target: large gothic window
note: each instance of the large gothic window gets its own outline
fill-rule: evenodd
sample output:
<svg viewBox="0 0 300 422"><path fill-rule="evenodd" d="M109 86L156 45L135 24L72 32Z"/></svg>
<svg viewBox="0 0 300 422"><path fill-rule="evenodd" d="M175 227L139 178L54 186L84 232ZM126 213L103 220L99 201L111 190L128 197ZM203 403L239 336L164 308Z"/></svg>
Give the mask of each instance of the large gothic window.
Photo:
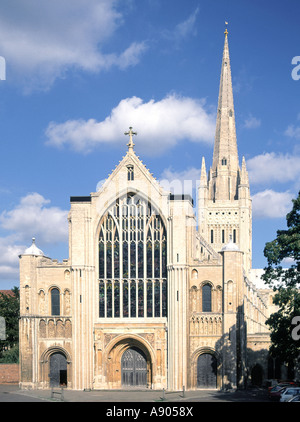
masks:
<svg viewBox="0 0 300 422"><path fill-rule="evenodd" d="M128 194L118 200L102 218L99 239L99 318L142 318L167 317L167 299L166 230L160 215L150 203L134 194Z"/></svg>

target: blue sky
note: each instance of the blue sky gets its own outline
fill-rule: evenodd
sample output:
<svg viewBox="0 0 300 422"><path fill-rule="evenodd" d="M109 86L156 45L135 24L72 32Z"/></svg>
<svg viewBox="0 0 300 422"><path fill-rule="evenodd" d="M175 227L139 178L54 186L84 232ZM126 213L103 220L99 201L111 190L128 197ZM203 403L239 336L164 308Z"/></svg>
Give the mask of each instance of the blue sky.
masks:
<svg viewBox="0 0 300 422"><path fill-rule="evenodd" d="M199 178L202 156L206 158L206 169L211 166L225 24L228 20L229 44L233 84L239 157L245 156L249 173L253 200L253 268L262 268L266 263L263 253L264 244L276 237L276 230L285 227L285 216L300 188L300 29L299 25L300 5L298 0L279 1L255 0L121 0L60 0L8 0L0 3L0 54L6 61L6 78L0 82L0 290L18 285L18 255L31 244L31 238L35 235L37 244L47 256L61 260L68 257L67 219L70 195L89 195L125 155L127 140L123 133L131 126L138 132L135 150L157 179L195 180Z"/></svg>

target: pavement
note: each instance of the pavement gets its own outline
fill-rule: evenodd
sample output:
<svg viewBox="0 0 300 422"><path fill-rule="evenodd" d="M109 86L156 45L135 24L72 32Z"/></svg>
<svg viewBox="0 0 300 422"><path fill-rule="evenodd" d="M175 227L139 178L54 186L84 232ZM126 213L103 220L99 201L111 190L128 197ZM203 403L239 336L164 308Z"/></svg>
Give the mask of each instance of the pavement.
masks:
<svg viewBox="0 0 300 422"><path fill-rule="evenodd" d="M79 391L54 389L54 395L51 390L21 390L18 385L4 384L0 384L0 402L74 402L78 403L91 402L119 403L124 402L155 403L159 404L168 403L180 403L182 404L192 402L269 402L266 389L255 388L247 390L239 390L226 392L215 390L202 390L171 392L167 392L155 390L97 390Z"/></svg>

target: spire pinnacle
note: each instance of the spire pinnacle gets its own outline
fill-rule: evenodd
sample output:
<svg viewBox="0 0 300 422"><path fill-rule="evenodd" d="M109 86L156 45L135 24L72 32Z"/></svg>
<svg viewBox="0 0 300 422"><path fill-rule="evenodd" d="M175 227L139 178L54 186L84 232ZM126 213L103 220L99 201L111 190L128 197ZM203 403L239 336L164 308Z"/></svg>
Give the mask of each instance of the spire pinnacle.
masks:
<svg viewBox="0 0 300 422"><path fill-rule="evenodd" d="M206 169L205 160L203 156L202 158L201 173L200 178L200 182L201 186L207 186L207 178Z"/></svg>
<svg viewBox="0 0 300 422"><path fill-rule="evenodd" d="M246 163L245 158L243 155L242 162L241 177L240 184L243 185L249 185L249 180L248 173L246 167Z"/></svg>
<svg viewBox="0 0 300 422"><path fill-rule="evenodd" d="M228 22L225 21L225 24L226 26L224 34L225 34L225 38L226 36L227 38L228 32L227 28Z"/></svg>

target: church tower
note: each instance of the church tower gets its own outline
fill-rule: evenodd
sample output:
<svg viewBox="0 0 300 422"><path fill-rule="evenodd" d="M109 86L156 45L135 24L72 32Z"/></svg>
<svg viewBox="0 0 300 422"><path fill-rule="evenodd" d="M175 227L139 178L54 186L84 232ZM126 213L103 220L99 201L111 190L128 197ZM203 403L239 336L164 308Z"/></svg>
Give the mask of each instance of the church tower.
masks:
<svg viewBox="0 0 300 422"><path fill-rule="evenodd" d="M204 158L202 160L201 176L198 194L199 206L199 232L212 247L218 252L231 240L235 243L244 254L244 268L248 271L251 267L252 243L252 209L248 176L244 156L241 169L239 165L232 84L228 39L228 32L226 28L221 72L215 138L212 166L207 176Z"/></svg>

